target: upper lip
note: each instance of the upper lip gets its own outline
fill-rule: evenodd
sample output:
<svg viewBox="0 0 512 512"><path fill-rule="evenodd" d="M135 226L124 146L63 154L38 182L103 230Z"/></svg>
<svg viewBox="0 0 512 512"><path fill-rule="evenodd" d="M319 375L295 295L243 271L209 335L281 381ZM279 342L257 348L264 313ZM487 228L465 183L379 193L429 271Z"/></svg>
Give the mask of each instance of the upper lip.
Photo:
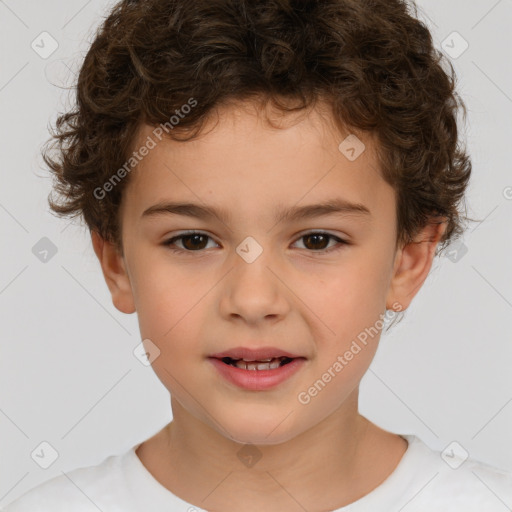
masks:
<svg viewBox="0 0 512 512"><path fill-rule="evenodd" d="M221 359L227 357L234 359L244 359L253 361L271 358L285 357L294 358L303 357L275 347L263 347L252 349L248 347L238 347L210 355L211 358Z"/></svg>

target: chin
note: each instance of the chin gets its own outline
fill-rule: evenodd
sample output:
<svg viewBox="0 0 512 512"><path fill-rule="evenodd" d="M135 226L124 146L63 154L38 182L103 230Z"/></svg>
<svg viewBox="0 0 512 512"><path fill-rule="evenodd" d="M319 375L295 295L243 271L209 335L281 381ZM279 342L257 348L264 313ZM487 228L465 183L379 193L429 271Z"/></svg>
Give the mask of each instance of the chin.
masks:
<svg viewBox="0 0 512 512"><path fill-rule="evenodd" d="M221 434L231 440L241 444L264 445L277 445L289 441L301 433L297 428L297 425L289 421L293 415L290 415L285 421L286 415L278 415L274 414L266 416L259 414L244 414L243 416L235 418L225 418L222 424L229 432L222 431Z"/></svg>
<svg viewBox="0 0 512 512"><path fill-rule="evenodd" d="M229 439L237 443L260 446L269 446L281 444L291 440L297 435L290 432L283 433L279 435L272 434L268 435L260 431L246 430L242 432L232 432L233 435Z"/></svg>

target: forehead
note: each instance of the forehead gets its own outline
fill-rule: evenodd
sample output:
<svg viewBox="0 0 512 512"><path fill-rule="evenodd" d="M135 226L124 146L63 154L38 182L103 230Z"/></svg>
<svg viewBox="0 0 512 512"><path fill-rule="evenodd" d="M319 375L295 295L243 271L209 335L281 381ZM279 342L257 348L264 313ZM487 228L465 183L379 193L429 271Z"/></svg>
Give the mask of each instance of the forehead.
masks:
<svg viewBox="0 0 512 512"><path fill-rule="evenodd" d="M283 114L269 109L262 110L256 103L233 104L217 109L204 126L197 138L183 142L164 137L159 140L155 134L156 126L141 125L135 147L140 147L151 139L155 144L133 171L126 192L126 204L130 204L130 211L140 216L145 209L162 200L187 200L215 205L229 205L236 211L260 215L263 209L274 209L275 204L308 203L338 196L352 202L370 204L384 201L384 195L392 193L388 184L382 179L376 155L376 142L372 134L356 135L337 126L326 108L321 105L307 111ZM267 124L268 116L274 126Z"/></svg>

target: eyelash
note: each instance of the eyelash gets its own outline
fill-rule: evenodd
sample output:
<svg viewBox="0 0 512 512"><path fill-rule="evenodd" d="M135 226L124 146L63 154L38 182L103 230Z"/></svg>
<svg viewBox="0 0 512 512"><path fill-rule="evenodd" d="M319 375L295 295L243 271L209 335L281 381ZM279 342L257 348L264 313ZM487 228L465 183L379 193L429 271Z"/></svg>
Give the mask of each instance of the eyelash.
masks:
<svg viewBox="0 0 512 512"><path fill-rule="evenodd" d="M299 240L307 236L314 235L324 235L331 239L338 241L338 245L324 250L306 250L311 253L316 254L324 254L339 250L341 249L343 245L350 245L350 243L330 233L321 231L311 231L300 236L297 240ZM161 244L167 247L173 252L178 253L200 253L206 249L190 250L172 247L175 241L194 235L203 235L213 240L210 236L203 232L197 231L190 231L171 238Z"/></svg>

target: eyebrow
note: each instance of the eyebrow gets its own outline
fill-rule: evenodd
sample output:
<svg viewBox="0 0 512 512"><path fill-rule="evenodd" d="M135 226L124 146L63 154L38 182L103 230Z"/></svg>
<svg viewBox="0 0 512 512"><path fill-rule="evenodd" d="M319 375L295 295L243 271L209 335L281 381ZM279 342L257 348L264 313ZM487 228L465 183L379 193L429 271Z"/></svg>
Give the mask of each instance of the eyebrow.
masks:
<svg viewBox="0 0 512 512"><path fill-rule="evenodd" d="M365 205L358 203L353 203L341 198L334 198L318 204L307 205L298 207L281 207L276 210L274 219L276 223L289 221L290 222L334 214L343 215L353 215L365 218L371 217L371 212ZM192 217L205 220L216 218L223 223L228 223L232 217L230 213L226 210L192 203L168 202L159 202L145 210L140 217L147 218L163 215L179 215Z"/></svg>

